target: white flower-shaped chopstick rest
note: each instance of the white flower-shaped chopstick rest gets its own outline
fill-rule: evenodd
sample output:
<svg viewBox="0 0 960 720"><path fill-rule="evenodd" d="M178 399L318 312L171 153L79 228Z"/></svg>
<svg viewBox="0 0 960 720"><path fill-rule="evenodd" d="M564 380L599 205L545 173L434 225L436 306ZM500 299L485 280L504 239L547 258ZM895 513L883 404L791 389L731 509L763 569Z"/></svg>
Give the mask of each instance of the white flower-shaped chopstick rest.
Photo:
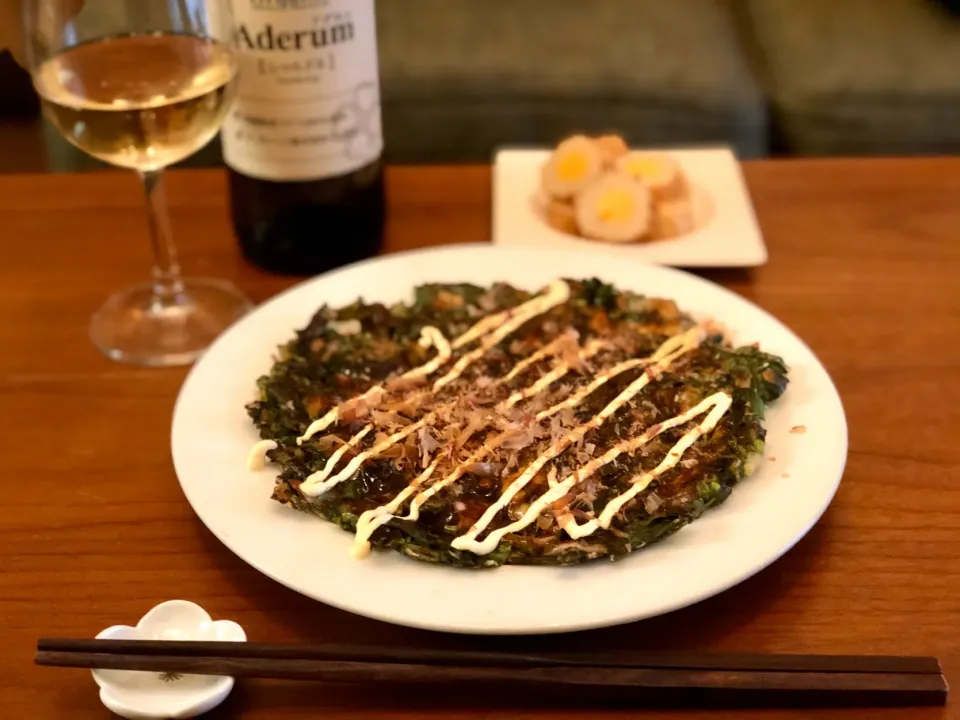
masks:
<svg viewBox="0 0 960 720"><path fill-rule="evenodd" d="M92 670L94 679L100 687L100 699L106 707L118 715L135 720L162 718L189 718L208 711L220 704L232 690L235 680L231 677L165 674L149 672L106 670ZM205 610L194 603L182 600L172 600L156 606L141 619L136 626L111 626L97 635L98 639L246 641L245 631L236 623L228 620L213 621Z"/></svg>

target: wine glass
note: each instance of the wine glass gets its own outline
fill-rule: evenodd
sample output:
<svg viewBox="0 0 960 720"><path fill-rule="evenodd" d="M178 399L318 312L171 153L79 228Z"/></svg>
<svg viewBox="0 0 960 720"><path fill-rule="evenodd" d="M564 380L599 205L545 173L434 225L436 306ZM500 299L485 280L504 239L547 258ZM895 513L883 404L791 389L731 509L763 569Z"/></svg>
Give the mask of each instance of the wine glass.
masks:
<svg viewBox="0 0 960 720"><path fill-rule="evenodd" d="M171 234L163 186L163 168L196 152L216 135L235 91L237 69L230 0L22 0L28 66L45 115L72 145L109 164L135 170L143 181L154 260L152 282L114 294L93 316L89 333L96 347L114 360L159 367L192 362L220 332L250 308L250 302L228 281L182 278Z"/></svg>

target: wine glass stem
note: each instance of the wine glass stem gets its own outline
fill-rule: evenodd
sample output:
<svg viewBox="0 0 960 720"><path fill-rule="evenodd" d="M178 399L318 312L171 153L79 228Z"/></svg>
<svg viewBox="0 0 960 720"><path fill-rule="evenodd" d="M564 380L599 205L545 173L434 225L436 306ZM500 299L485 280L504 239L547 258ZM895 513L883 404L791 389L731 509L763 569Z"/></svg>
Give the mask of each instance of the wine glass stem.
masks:
<svg viewBox="0 0 960 720"><path fill-rule="evenodd" d="M152 270L155 301L161 307L183 303L184 289L176 249L172 237L164 187L162 169L143 171L139 173L144 187L149 229L154 257L154 262Z"/></svg>

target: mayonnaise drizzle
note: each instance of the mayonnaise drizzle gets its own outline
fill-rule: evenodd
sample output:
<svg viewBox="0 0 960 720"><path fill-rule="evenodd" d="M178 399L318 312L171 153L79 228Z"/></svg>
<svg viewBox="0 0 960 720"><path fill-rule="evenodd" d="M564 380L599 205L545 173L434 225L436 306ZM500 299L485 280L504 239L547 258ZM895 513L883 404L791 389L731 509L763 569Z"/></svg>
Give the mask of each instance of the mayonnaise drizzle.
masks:
<svg viewBox="0 0 960 720"><path fill-rule="evenodd" d="M437 351L437 355L430 361L401 375L401 379L420 377L426 377L433 373L451 357L452 349L450 344L440 330L432 326L426 326L421 329L421 335L418 342L423 347L434 347Z"/></svg>
<svg viewBox="0 0 960 720"><path fill-rule="evenodd" d="M475 360L529 320L567 301L571 290L565 281L557 280L549 285L546 292L500 315L510 318L501 325L502 317L495 323L485 323L490 317L484 318L454 341L453 347L458 347L478 337L482 338L481 347L461 357L448 374L435 383L434 391L454 380ZM371 448L355 456L342 471L332 477L327 477L346 451L355 446L369 430L365 428L330 457L324 468L308 477L300 486L300 491L309 496L319 496L340 482L352 476L367 458L374 457L436 418L436 412L432 412ZM433 360L402 375L400 379L430 375L450 358L452 350L450 344L439 330L427 325L421 332L420 345L437 347L438 353ZM304 435L296 439L298 444L337 421L340 415L338 406L310 425ZM382 387L374 386L357 398L347 402L352 405L384 391ZM498 330L488 334L490 328L498 326Z"/></svg>
<svg viewBox="0 0 960 720"><path fill-rule="evenodd" d="M532 306L536 306L553 293L565 293L566 297L560 304L569 298L569 287L565 281L558 279L548 285L546 293L519 305L498 313L483 318L461 335L454 340L452 348L457 349L489 333L519 313L525 313ZM531 317L551 309L552 305L546 309L533 313Z"/></svg>
<svg viewBox="0 0 960 720"><path fill-rule="evenodd" d="M469 365L481 357L489 350L530 320L566 302L570 296L570 289L568 284L560 279L549 285L546 292L515 308L497 329L481 338L480 347L463 355L454 365L449 372L434 383L433 390L437 391L459 378ZM472 333L472 329L453 342L454 348L463 345L462 339Z"/></svg>
<svg viewBox="0 0 960 720"><path fill-rule="evenodd" d="M452 344L453 349L458 349L488 334L508 319L514 313L524 306L521 305L493 315L491 315L483 318L454 340Z"/></svg>
<svg viewBox="0 0 960 720"><path fill-rule="evenodd" d="M640 447L669 429L682 425L707 412L711 411L699 425L686 433L667 453L664 460L652 472L632 477L632 488L611 500L598 518L579 525L570 514L560 524L571 538L578 539L592 533L599 527L608 528L612 519L623 506L646 488L652 480L676 466L687 449L703 434L712 430L730 407L731 397L723 393L716 393L685 412L649 428L638 437L617 445L602 456L579 468L558 485L564 488L558 497L547 499L548 504L558 499L575 486L587 479L603 466L612 462L622 453L633 453Z"/></svg>
<svg viewBox="0 0 960 720"><path fill-rule="evenodd" d="M447 475L439 481L417 494L412 500L407 514L403 516L388 515L381 525L385 523L391 519L398 519L415 521L419 519L419 510L426 502L440 491L456 482L467 470L473 463L481 461L492 452L506 439L507 435L503 433L488 444L483 445Z"/></svg>
<svg viewBox="0 0 960 720"><path fill-rule="evenodd" d="M501 433L481 446L442 479L417 494L412 500L407 515L399 516L393 514L400 508L411 493L407 492L413 484L403 491L400 502L396 503L397 499L385 506L378 507L371 511L379 518L377 527L387 523L394 518L413 521L419 520L419 510L429 499L445 488L456 482L472 464L481 461L497 448L509 437L509 433ZM648 358L637 361L638 365L658 362L665 367L678 357L678 353L686 352L699 344L702 333L695 330L670 338ZM353 557L363 556L362 544L358 541L354 544ZM550 416L567 405L565 401L546 411ZM599 383L591 383L594 389L582 394L577 404L609 378ZM634 383L643 383L636 393L650 380L645 374ZM529 475L532 479L542 466ZM550 484L554 487L556 483L555 478ZM558 495L556 499L563 496L564 492ZM393 506L390 510L382 509ZM548 474L548 482L552 478ZM424 484L422 479L419 484Z"/></svg>
<svg viewBox="0 0 960 720"><path fill-rule="evenodd" d="M409 379L428 376L434 372L450 358L452 352L450 343L446 339L440 330L432 326L426 326L421 329L421 334L418 342L423 347L433 347L437 350L437 354L433 359L422 365L412 369L401 375L399 379ZM321 417L311 423L303 434L296 439L298 446L317 433L322 431L339 420L341 406L337 406ZM358 397L350 400L347 404L354 404L379 397L385 391L381 385L374 385Z"/></svg>
<svg viewBox="0 0 960 720"><path fill-rule="evenodd" d="M306 478L301 486L301 491L305 485L307 489L305 492L326 479L346 453L355 448L365 436L371 432L374 428L373 424L368 424L352 437L344 444L332 453L322 469L312 474Z"/></svg>
<svg viewBox="0 0 960 720"><path fill-rule="evenodd" d="M509 505L512 500L533 478L547 463L554 459L570 446L579 441L591 430L599 427L611 416L649 384L650 378L649 373L645 373L634 381L596 415L590 420L574 429L539 456L505 489L496 502L490 505L478 521L472 526L468 532L454 539L451 544L455 549L468 550L477 554L487 554L495 549L502 534L499 530L491 533L482 542L476 540L500 511ZM662 357L651 365L664 370L679 355L674 353L661 353ZM664 349L662 345L658 352Z"/></svg>
<svg viewBox="0 0 960 720"><path fill-rule="evenodd" d="M321 495L340 482L353 476L365 461L380 454L430 422L436 418L436 410L426 415L418 421L407 426L383 440L369 449L357 454L339 473L326 479L314 481L312 476L308 477L300 486L300 491L307 495L314 497ZM326 467L314 475L322 474L327 471ZM350 440L356 440L361 431ZM338 452L345 449L341 447Z"/></svg>
<svg viewBox="0 0 960 720"><path fill-rule="evenodd" d="M363 512L357 521L355 540L351 549L351 556L357 559L361 559L369 554L370 550L369 538L378 527L387 523L394 517L393 515L413 493L417 491L432 475L441 459L437 456L428 467L388 504Z"/></svg>
<svg viewBox="0 0 960 720"><path fill-rule="evenodd" d="M430 361L401 375L401 380L429 376L449 360L454 350L480 338L487 338L481 347L461 357L448 374L440 378L432 387L435 391L456 380L469 365L527 321L567 301L570 295L569 285L560 279L549 285L546 292L514 308L482 319L453 341L452 346L437 328L426 325L421 331L420 344L425 347L432 345L438 350L437 356ZM338 406L311 423L303 434L296 439L298 445L338 421L341 411ZM357 398L350 401L354 403L367 400L384 392L383 386L375 385ZM499 328L489 337L494 328Z"/></svg>
<svg viewBox="0 0 960 720"><path fill-rule="evenodd" d="M563 377L573 369L573 365L563 362L556 368L546 373L532 384L513 393L505 400L498 405L497 409L502 411L510 409L523 400L537 395L552 384ZM607 345L601 341L593 341L580 350L579 354L580 360L586 360L595 355Z"/></svg>
<svg viewBox="0 0 960 720"><path fill-rule="evenodd" d="M314 435L322 431L339 420L340 414L340 406L336 406L319 418L313 421L302 435L296 438L297 446L301 445ZM378 385L374 385L361 395L347 402L353 404L364 401L383 392L383 388Z"/></svg>
<svg viewBox="0 0 960 720"><path fill-rule="evenodd" d="M537 351L519 361L505 376L499 378L498 382L504 383L512 380L532 365L539 361L551 356L557 352L563 342L576 341L577 336L575 332L567 332L556 338Z"/></svg>
<svg viewBox="0 0 960 720"><path fill-rule="evenodd" d="M699 425L689 431L668 452L664 460L652 471L631 478L632 488L609 502L599 517L581 525L567 515L562 527L572 539L578 539L593 533L599 528L608 528L614 516L623 506L646 488L657 477L678 464L684 452L704 433L712 430L731 404L731 397L723 393L716 393L685 413L650 429L631 443L643 444L670 427L682 424L701 414L711 407L711 411ZM570 489L623 452L614 448L603 456L579 469L531 503L521 518L510 524L492 531L481 541L475 541L476 533L471 538L468 534L453 540L453 547L483 555L493 551L505 535L519 531L532 524L547 507L567 494Z"/></svg>
<svg viewBox="0 0 960 720"><path fill-rule="evenodd" d="M262 470L265 466L267 452L277 448L278 444L272 440L260 440L253 445L248 454L246 461L247 468L251 471L257 471Z"/></svg>
<svg viewBox="0 0 960 720"><path fill-rule="evenodd" d="M406 515L400 516L394 514L411 494L408 490L415 489L414 484L421 485L426 481L420 478L416 479L401 494L399 502L395 499L389 504L367 512L375 513L379 519L377 526L383 525L394 519L408 520L415 522L419 519L420 508L431 498L442 490L456 482L463 475L472 464L481 461L498 447L510 435L503 433L492 439L489 443L485 443L443 478L417 494L413 499ZM361 542L357 539L351 552L354 557L363 553ZM369 533L365 541L369 540Z"/></svg>
<svg viewBox="0 0 960 720"><path fill-rule="evenodd" d="M608 528L613 518L620 509L640 492L647 487L652 480L678 464L686 450L705 433L713 429L732 404L732 400L730 396L723 393L717 393L700 404L704 405L712 399L715 403L713 408L699 425L691 429L668 452L664 460L652 471L631 478L632 487L626 492L614 499L606 506L597 520L601 528Z"/></svg>
<svg viewBox="0 0 960 720"><path fill-rule="evenodd" d="M632 359L619 363L597 377L580 390L570 396L562 402L537 414L536 418L538 421L548 418L566 408L572 408L578 405L587 397L606 383L623 373L638 367L660 363L670 364L681 355L699 345L705 334L701 328L697 327L672 337L665 341L649 358Z"/></svg>

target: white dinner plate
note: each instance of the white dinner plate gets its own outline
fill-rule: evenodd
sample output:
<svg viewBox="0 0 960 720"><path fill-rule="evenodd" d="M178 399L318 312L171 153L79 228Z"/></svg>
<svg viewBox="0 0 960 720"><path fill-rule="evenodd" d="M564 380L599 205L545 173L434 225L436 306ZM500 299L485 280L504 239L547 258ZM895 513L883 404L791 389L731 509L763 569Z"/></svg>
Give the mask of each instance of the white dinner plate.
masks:
<svg viewBox="0 0 960 720"><path fill-rule="evenodd" d="M175 408L172 432L173 459L184 493L201 520L232 551L266 575L319 601L378 620L440 631L497 634L558 632L607 626L658 615L696 602L737 584L776 560L802 537L819 518L834 495L844 467L847 447L846 423L840 399L826 371L802 341L769 314L727 290L683 272L606 255L483 246L464 246L399 254L373 259L312 279L270 300L226 331L195 366L183 386ZM428 564L390 552L377 552L359 562L348 555L353 536L322 520L288 509L270 499L276 465L253 474L245 469L246 454L258 437L243 407L255 397L255 379L269 371L276 346L288 341L321 304L343 305L357 300L392 302L411 299L413 286L427 282L509 283L535 291L557 277L585 278L595 276L629 290L674 299L697 318L714 318L728 328L737 343L759 342L764 350L781 355L791 367L789 389L767 414L768 443L759 471L736 486L730 499L666 540L614 563L603 560L572 567L508 566L492 570L469 570Z"/></svg>

